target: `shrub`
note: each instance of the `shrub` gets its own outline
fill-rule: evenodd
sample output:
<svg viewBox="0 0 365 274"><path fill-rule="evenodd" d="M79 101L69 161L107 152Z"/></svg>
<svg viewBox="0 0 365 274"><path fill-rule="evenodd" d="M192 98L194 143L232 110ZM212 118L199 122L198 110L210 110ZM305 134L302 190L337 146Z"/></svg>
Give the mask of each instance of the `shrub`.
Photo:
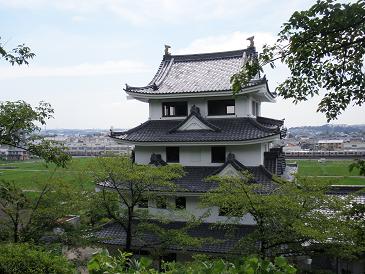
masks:
<svg viewBox="0 0 365 274"><path fill-rule="evenodd" d="M268 260L263 260L254 256L244 258L234 261L229 261L221 259L210 260L208 259L197 259L193 262L179 263L164 263L162 273L152 268L152 260L145 258L138 260L132 258L132 253L119 252L119 255L115 257L109 255L107 251L105 251L95 254L88 264L88 269L91 274L116 273L145 274L155 274L159 273L172 274L204 274L213 273L218 274L222 273L237 274L296 274L296 269L287 262L285 258L281 257L278 257L272 262Z"/></svg>
<svg viewBox="0 0 365 274"><path fill-rule="evenodd" d="M34 274L45 273L54 273L61 274L76 273L76 269L67 261L65 257L52 254L38 247L35 247L28 244L2 244L0 247L0 273L10 273L15 274L19 273L26 274L30 273Z"/></svg>

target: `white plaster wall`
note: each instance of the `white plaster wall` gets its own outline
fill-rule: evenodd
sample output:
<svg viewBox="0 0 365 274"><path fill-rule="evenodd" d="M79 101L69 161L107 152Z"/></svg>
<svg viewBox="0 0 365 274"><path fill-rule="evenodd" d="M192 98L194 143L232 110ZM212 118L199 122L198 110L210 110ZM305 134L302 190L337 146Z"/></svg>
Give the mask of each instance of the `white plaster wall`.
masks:
<svg viewBox="0 0 365 274"><path fill-rule="evenodd" d="M190 114L190 110L193 105L197 105L195 106L199 107L201 115L204 117L206 117L208 113L207 102L205 98L190 98L188 101L188 114Z"/></svg>
<svg viewBox="0 0 365 274"><path fill-rule="evenodd" d="M245 117L250 116L251 112L251 102L249 97L244 95L245 96L242 96L236 97L235 104L235 108L236 116L239 117Z"/></svg>
<svg viewBox="0 0 365 274"><path fill-rule="evenodd" d="M219 166L223 163L211 163L211 146L180 146L180 163L184 166ZM251 145L231 146L226 146L226 157L230 152L235 154L237 160L243 164L249 166L255 166L263 164L263 154L265 150L265 144L255 144ZM136 163L143 164L148 164L150 161L150 157L152 153L161 154L163 160L166 160L165 147L149 147L135 146L135 157Z"/></svg>
<svg viewBox="0 0 365 274"><path fill-rule="evenodd" d="M258 106L259 104L258 108L259 106L258 116L261 116L261 107L262 105L260 99L256 98L252 96L248 96L246 101L247 107L247 112L248 116L253 116L252 107L252 102L254 101L259 103Z"/></svg>
<svg viewBox="0 0 365 274"><path fill-rule="evenodd" d="M139 146L135 146L135 162L139 164L147 164L150 162L150 158L152 153L159 154L161 154L163 160L164 159L165 161L166 157L165 152L165 147L149 147Z"/></svg>
<svg viewBox="0 0 365 274"><path fill-rule="evenodd" d="M224 97L218 97L196 98L175 99L167 100L149 100L149 119L153 120L166 119L183 119L183 117L162 117L162 102L175 101L188 101L188 115L192 106L195 105L200 108L201 115L206 118L208 114L207 99L213 100L217 100L232 99L232 96ZM217 117L246 117L252 115L252 106L251 101L255 99L249 96L243 95L235 97L235 108L236 116L229 115L225 116L214 116Z"/></svg>
<svg viewBox="0 0 365 274"><path fill-rule="evenodd" d="M180 147L180 163L185 166L217 166L222 165L219 163L211 163L211 147L209 146L194 146L190 147L186 146L187 147Z"/></svg>
<svg viewBox="0 0 365 274"><path fill-rule="evenodd" d="M161 119L162 115L162 104L160 100L150 100L149 103L149 119L152 120L156 120Z"/></svg>
<svg viewBox="0 0 365 274"><path fill-rule="evenodd" d="M176 221L186 221L193 216L197 218L202 218L203 221L209 223L225 222L226 223L237 223L249 225L254 225L255 221L251 215L247 214L242 217L233 217L219 216L219 207L203 208L200 203L200 197L196 196L186 196L186 210L175 210L173 209L175 198L173 197L168 198L168 202L172 206L168 209L162 209L156 208L154 201L149 201L149 213L157 217L162 216L171 220Z"/></svg>
<svg viewBox="0 0 365 274"><path fill-rule="evenodd" d="M264 144L251 144L253 145L235 146L226 146L226 153L230 152L235 154L236 159L246 166L255 166L262 165L263 163L263 156Z"/></svg>

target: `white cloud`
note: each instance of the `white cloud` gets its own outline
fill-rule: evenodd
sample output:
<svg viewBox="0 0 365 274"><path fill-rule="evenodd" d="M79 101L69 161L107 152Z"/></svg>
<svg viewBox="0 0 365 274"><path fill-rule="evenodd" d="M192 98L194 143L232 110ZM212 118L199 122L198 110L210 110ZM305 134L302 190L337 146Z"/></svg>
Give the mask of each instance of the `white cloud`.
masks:
<svg viewBox="0 0 365 274"><path fill-rule="evenodd" d="M228 34L213 36L202 37L192 41L187 47L177 50L176 54L185 54L198 53L211 52L233 50L242 49L247 47L249 43L247 40L248 37L255 36L255 40L254 38L256 48L257 48L259 52L264 44L272 44L276 40L274 35L270 33L266 32L258 32L254 33L242 32L237 31Z"/></svg>
<svg viewBox="0 0 365 274"><path fill-rule="evenodd" d="M132 61L128 60L120 60L118 61L108 61L103 63L97 64L92 64L86 63L77 65L69 66L58 67L42 66L26 66L0 67L0 78L38 77L78 77L85 76L108 75L117 74L140 73L151 72L150 68L145 64L141 62Z"/></svg>

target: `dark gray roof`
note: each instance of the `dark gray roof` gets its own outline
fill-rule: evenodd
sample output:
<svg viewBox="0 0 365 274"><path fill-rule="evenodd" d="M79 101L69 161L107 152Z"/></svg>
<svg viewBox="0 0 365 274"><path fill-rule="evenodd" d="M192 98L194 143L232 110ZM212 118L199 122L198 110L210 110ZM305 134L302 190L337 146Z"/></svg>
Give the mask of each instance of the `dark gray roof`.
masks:
<svg viewBox="0 0 365 274"><path fill-rule="evenodd" d="M203 193L215 188L218 186L217 183L211 182L207 182L205 179L210 176L218 174L227 164L222 165L224 166L218 167L189 166L184 167L184 171L186 172L185 176L175 181L178 186L178 189L188 192L196 192ZM275 184L272 180L272 174L263 167L264 166L248 167L241 165L244 167L237 170L247 170L253 174L254 179L253 183L260 183L265 190L269 191L275 188Z"/></svg>
<svg viewBox="0 0 365 274"><path fill-rule="evenodd" d="M193 130L179 131L173 130L179 127L183 120L179 119L173 120L149 120L139 126L124 132L112 132L111 137L135 143L144 142L210 142L233 141L245 141L259 139L280 134L280 128L278 127L266 126L254 118L244 117L238 118L208 118L204 119L209 125L213 125L216 130Z"/></svg>
<svg viewBox="0 0 365 274"><path fill-rule="evenodd" d="M198 193L204 193L208 191L217 187L217 183L205 181L207 177L215 175L219 173L229 162L227 162L220 167L208 166L187 166L183 167L185 173L184 176L176 180L175 181L176 186L173 190L159 187L151 189L153 191L176 191ZM270 192L275 189L275 182L273 182L272 174L263 166L250 166L246 167L240 163L239 167L233 164L233 167L239 170L247 170L252 173L254 178L252 183L257 183L262 186L261 193L265 193ZM103 182L98 184L100 187L114 188L114 186L107 182ZM118 184L118 188L122 189L124 188L123 183ZM124 187L127 189L129 187Z"/></svg>
<svg viewBox="0 0 365 274"><path fill-rule="evenodd" d="M271 118L258 116L256 120L261 124L267 127L280 127L284 125L284 119L280 120L274 119Z"/></svg>
<svg viewBox="0 0 365 274"><path fill-rule="evenodd" d="M219 91L231 91L231 87L230 80L233 74L238 73L243 64L244 58L246 54L251 56L257 54L254 47L243 50L200 54L180 55L165 55L155 76L147 86L141 87L134 87L126 85L126 92L130 93L149 94L164 94L187 93L193 93ZM253 86L266 83L266 78L256 80L252 80L249 86Z"/></svg>
<svg viewBox="0 0 365 274"><path fill-rule="evenodd" d="M170 250L183 250L195 252L214 253L219 253L224 254L235 253L234 249L239 241L245 236L252 232L255 228L254 226L242 225L230 225L220 226L203 223L189 229L188 234L193 237L203 239L208 239L210 240L205 242L200 246L191 246L183 247L172 244L167 248ZM105 244L125 246L125 237L126 237L124 229L118 223L109 223L101 228L95 235L99 240L101 242ZM139 234L133 238L132 244L132 248L138 248L145 247L146 249L156 247L160 244L158 236L151 232L145 232ZM166 229L173 230L180 230L187 224L183 222L171 222L166 224L158 224ZM211 238L216 241L210 241Z"/></svg>

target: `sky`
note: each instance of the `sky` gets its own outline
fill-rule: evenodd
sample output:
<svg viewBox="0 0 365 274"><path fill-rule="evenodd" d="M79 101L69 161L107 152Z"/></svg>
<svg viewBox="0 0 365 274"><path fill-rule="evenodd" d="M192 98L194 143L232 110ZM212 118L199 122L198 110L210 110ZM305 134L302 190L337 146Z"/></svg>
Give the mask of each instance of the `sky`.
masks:
<svg viewBox="0 0 365 274"><path fill-rule="evenodd" d="M161 61L165 44L171 45L171 54L187 54L242 49L248 46L247 37L255 35L255 44L259 51L263 44L274 42L282 24L287 20L294 11L308 9L315 1L303 0L199 0L132 0L0 0L0 38L6 49L11 49L23 42L37 55L28 66L13 67L3 61L0 62L0 101L11 100L24 100L34 105L41 101L49 102L55 110L54 119L48 121L47 128L130 128L138 125L148 119L148 104L133 100L128 100L123 90L126 83L135 86L144 86L152 79ZM315 112L320 98L318 97L296 105L291 101L278 98L276 103L263 103L261 115L279 119L285 118L286 127L326 124L325 114ZM340 124L358 124L365 123L364 108L351 106L333 123ZM265 69L271 91L289 75L286 66L280 65L275 69Z"/></svg>

